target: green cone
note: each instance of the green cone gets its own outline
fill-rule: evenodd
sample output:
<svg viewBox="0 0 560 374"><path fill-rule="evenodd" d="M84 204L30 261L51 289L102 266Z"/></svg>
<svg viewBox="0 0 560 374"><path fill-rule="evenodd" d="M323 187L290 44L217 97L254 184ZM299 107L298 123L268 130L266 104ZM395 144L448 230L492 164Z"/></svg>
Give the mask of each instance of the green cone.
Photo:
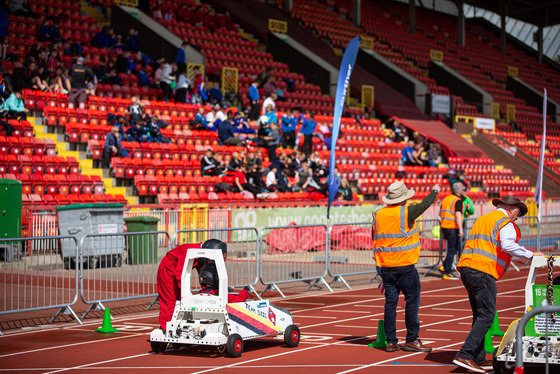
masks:
<svg viewBox="0 0 560 374"><path fill-rule="evenodd" d="M501 331L499 323L498 313L496 310L495 317L495 318L489 331L489 332L491 335L492 336L502 336L506 333L503 331Z"/></svg>
<svg viewBox="0 0 560 374"><path fill-rule="evenodd" d="M486 353L494 353L495 349L492 342L492 336L489 330L485 336L484 345L484 346Z"/></svg>
<svg viewBox="0 0 560 374"><path fill-rule="evenodd" d="M115 328L112 327L112 325L110 313L110 309L106 308L104 311L103 323L102 327L95 330L96 332L107 333L119 332L119 330Z"/></svg>
<svg viewBox="0 0 560 374"><path fill-rule="evenodd" d="M385 349L387 345L386 338L386 336L384 326L384 320L379 320L376 341L372 342L373 343L368 344L368 347Z"/></svg>

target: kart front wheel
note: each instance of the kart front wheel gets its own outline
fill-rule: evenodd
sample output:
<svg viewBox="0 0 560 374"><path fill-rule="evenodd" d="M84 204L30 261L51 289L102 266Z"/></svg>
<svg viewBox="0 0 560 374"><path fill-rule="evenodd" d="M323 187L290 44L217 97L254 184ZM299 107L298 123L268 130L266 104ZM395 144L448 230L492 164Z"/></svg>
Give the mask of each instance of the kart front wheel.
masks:
<svg viewBox="0 0 560 374"><path fill-rule="evenodd" d="M289 347L297 347L299 343L300 339L300 332L299 328L295 325L289 325L286 329L284 333L284 338L285 344Z"/></svg>
<svg viewBox="0 0 560 374"><path fill-rule="evenodd" d="M244 345L244 343L242 337L238 334L233 334L228 337L226 349L228 354L232 357L236 358L241 356L243 351Z"/></svg>

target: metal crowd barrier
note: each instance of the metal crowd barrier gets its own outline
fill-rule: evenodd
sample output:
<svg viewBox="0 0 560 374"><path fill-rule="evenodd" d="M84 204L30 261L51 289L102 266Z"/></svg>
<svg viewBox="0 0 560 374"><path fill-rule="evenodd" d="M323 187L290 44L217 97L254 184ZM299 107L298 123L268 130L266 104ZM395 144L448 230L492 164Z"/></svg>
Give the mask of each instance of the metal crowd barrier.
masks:
<svg viewBox="0 0 560 374"><path fill-rule="evenodd" d="M254 287L259 281L259 270L260 256L258 248L258 233L256 228L228 228L226 229L214 229L182 230L176 232L172 239L174 246L187 243L194 243L203 242L209 239L217 239L226 242L228 246L228 254L226 262L226 267L228 274L228 282L230 287L237 288L248 286L257 294ZM198 279L192 279L193 284L197 284Z"/></svg>
<svg viewBox="0 0 560 374"><path fill-rule="evenodd" d="M327 269L328 274L333 278L329 283L340 281L349 289L351 288L344 278L346 276L364 274L377 274L375 261L372 249L373 243L371 235L372 231L372 222L362 222L360 223L347 223L333 224L328 228Z"/></svg>
<svg viewBox="0 0 560 374"><path fill-rule="evenodd" d="M286 297L277 285L298 281L302 281L309 284L308 290L321 283L332 293L330 285L324 279L327 275L327 225L300 225L298 226L287 226L265 227L261 230L259 237L260 259L260 275L261 283L266 286L260 295L269 290L277 290L281 296Z"/></svg>
<svg viewBox="0 0 560 374"><path fill-rule="evenodd" d="M154 297L154 301L149 305L148 309L157 301L157 271L161 260L169 250L170 236L166 231L154 231L152 232L119 233L111 234L88 234L81 239L78 246L80 277L80 294L82 301L91 305L82 317L83 318L92 310L99 310L104 309L103 303L107 302L142 298L147 297ZM159 245L161 236L165 236L164 241L168 245Z"/></svg>
<svg viewBox="0 0 560 374"><path fill-rule="evenodd" d="M0 240L0 253L4 258L0 265L3 271L1 276L3 285L1 292L2 305L0 310L1 314L59 308L50 323L62 312L69 314L81 324L80 320L71 308L78 301L78 271L76 267L72 268L61 256L61 248L63 244L71 248L73 254L77 255L78 251L77 240L72 236L42 236L31 238L13 238Z"/></svg>

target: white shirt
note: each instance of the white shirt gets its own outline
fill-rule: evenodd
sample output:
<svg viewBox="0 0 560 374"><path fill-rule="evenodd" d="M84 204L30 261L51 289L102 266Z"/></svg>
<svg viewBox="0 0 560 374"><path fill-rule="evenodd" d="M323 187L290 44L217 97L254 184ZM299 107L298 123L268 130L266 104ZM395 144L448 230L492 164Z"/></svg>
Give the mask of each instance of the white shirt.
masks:
<svg viewBox="0 0 560 374"><path fill-rule="evenodd" d="M213 112L211 111L206 114L206 119L208 123L212 123L217 119Z"/></svg>
<svg viewBox="0 0 560 374"><path fill-rule="evenodd" d="M512 222L510 222L500 229L500 238L502 250L514 257L530 259L533 257L533 252L530 251L516 243L515 240L517 236L516 231ZM507 213L504 209L500 208L498 210L502 212L507 217Z"/></svg>
<svg viewBox="0 0 560 374"><path fill-rule="evenodd" d="M165 63L163 67L160 81L168 84L173 80L173 71L171 65L167 63Z"/></svg>
<svg viewBox="0 0 560 374"><path fill-rule="evenodd" d="M268 105L272 105L273 111L275 108L275 104L274 100L270 97L268 97L264 100L262 108L262 112L263 114L266 113L266 108Z"/></svg>
<svg viewBox="0 0 560 374"><path fill-rule="evenodd" d="M223 121L227 119L226 115L225 114L222 110L219 110L216 114L217 119L219 119Z"/></svg>
<svg viewBox="0 0 560 374"><path fill-rule="evenodd" d="M184 74L181 74L178 78L176 89L188 88L191 82Z"/></svg>
<svg viewBox="0 0 560 374"><path fill-rule="evenodd" d="M276 183L276 177L274 172L270 170L266 177L266 186L268 187L273 184Z"/></svg>

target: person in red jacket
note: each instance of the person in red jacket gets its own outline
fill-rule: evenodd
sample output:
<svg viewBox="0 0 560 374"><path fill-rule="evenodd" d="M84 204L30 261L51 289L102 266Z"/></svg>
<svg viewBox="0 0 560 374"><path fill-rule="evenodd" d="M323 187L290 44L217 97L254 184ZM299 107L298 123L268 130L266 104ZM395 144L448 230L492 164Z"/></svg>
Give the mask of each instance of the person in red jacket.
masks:
<svg viewBox="0 0 560 374"><path fill-rule="evenodd" d="M210 262L205 264L199 272L199 282L202 288L200 292L202 294L208 294L217 295L219 291L219 278L216 266L214 262ZM245 287L239 294L228 293L228 303L232 303L243 302L248 298L249 294L249 287Z"/></svg>
<svg viewBox="0 0 560 374"><path fill-rule="evenodd" d="M158 269L157 278L157 283L160 307L159 320L160 327L165 331L167 322L171 320L174 310L176 302L181 296L181 278L188 249L195 248L220 249L223 251L224 262L227 257L227 244L217 239L210 239L202 243L188 244L180 245L168 252L162 260ZM199 272L206 263L206 259L203 258L195 260L192 267Z"/></svg>

